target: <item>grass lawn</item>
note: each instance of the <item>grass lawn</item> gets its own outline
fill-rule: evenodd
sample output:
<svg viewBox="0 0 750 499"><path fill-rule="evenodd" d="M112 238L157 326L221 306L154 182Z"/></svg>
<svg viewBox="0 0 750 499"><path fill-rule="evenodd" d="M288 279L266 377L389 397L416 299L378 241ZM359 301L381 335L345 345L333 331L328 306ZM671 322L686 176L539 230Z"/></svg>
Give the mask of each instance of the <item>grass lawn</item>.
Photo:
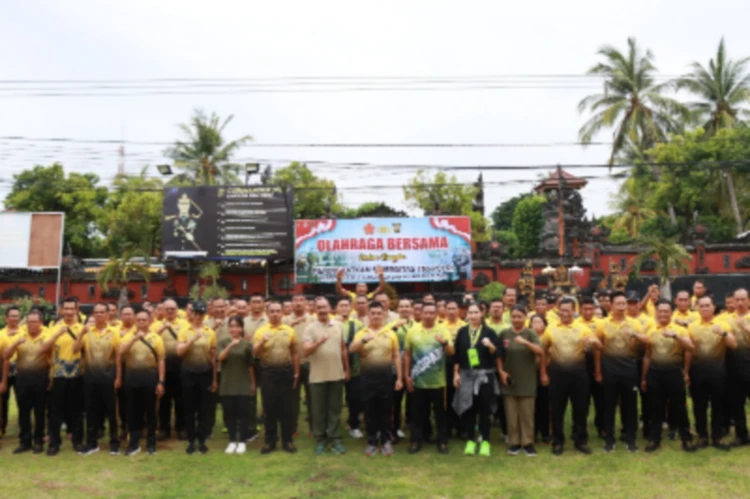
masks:
<svg viewBox="0 0 750 499"><path fill-rule="evenodd" d="M665 441L661 450L653 455L627 453L621 443L613 454L602 453L602 442L595 437L591 439L594 455L583 456L573 451L569 442L562 457L552 456L548 448L539 446L539 457L507 456L498 429L493 428L493 455L490 459L463 456L461 442L453 442L448 456L438 455L431 445L415 456L407 455L405 443L396 446L396 454L390 458L380 455L370 458L363 456L364 442L346 438L347 455L313 457L312 439L305 436L296 439L299 454L291 455L279 451L268 456L259 455L260 439L250 445L248 455L223 455L227 437L217 430L208 455L185 455L183 442L171 441L160 443L156 456L113 457L104 452L88 457L76 456L67 441L57 458L27 454L15 457L11 453L16 446L15 403L11 402L11 429L0 445L0 465L3 471L0 483L0 497L204 497L224 495L239 497L533 497L602 497L611 498L680 497L750 497L750 446L726 453L711 448L690 455L681 451L679 442ZM641 450L646 442L638 441Z"/></svg>

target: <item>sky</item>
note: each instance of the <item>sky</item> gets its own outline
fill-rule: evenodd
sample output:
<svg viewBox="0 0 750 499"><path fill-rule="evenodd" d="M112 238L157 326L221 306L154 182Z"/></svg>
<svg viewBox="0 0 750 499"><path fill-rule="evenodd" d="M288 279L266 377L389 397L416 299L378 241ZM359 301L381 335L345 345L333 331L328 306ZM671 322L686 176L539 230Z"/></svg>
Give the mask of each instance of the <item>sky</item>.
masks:
<svg viewBox="0 0 750 499"><path fill-rule="evenodd" d="M314 173L335 180L346 205L352 207L366 201L383 201L417 215L404 201L401 187L421 165L507 165L520 166L602 164L608 160L607 145L584 147L575 144L578 130L587 117L577 112L577 103L586 95L603 90L599 81L579 77L598 61L596 50L606 43L625 49L627 37L635 36L642 47L652 50L662 79L682 74L694 59L706 64L724 35L731 58L750 55L750 32L746 27L750 6L746 0L726 0L710 6L696 0L632 0L626 4L585 0L571 2L423 1L191 1L28 0L0 5L0 46L5 48L0 66L0 137L69 138L75 142L0 139L0 197L7 194L13 174L35 165L61 161L68 171L95 171L106 183L117 173L119 144L84 142L104 139L125 140L125 172L138 174L143 166L165 163L162 145L179 138L178 124L187 121L195 108L235 118L226 131L228 139L250 134L256 144L510 144L516 147L244 147L236 160L282 166L286 160L310 161ZM200 87L201 94L174 93L179 81L160 94L126 91L129 95L41 96L45 88L60 89L52 80L91 80L90 86L107 85L100 80L136 80L138 85L156 85L142 80L172 79L214 79L259 79L273 79L264 92L226 91L226 87ZM323 86L326 91L302 92L288 85L291 77L399 77L470 78L468 87L457 91L455 85L437 85L429 90L353 90L354 84ZM486 213L505 200L530 189L546 169L484 171ZM611 213L610 199L618 185L603 168L569 169L575 175L596 176L582 192L589 215ZM479 170L452 171L462 183L476 180ZM611 141L611 131L606 130L596 140ZM336 163L366 163L364 167ZM85 93L108 93L100 88ZM565 75L547 79L537 75Z"/></svg>

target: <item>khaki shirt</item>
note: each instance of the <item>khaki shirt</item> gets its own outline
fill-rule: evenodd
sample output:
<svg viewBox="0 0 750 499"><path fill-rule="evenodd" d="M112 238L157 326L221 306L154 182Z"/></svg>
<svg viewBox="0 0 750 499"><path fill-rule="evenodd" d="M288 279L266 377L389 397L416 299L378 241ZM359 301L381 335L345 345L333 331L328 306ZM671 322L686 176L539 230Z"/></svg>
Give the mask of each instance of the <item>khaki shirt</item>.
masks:
<svg viewBox="0 0 750 499"><path fill-rule="evenodd" d="M333 381L339 381L344 379L344 367L341 352L345 339L343 327L339 321L331 320L325 324L315 319L307 325L303 333L303 342L316 342L322 337L328 334L328 339L317 348L307 359L310 364L310 374L309 379L310 383L317 383Z"/></svg>

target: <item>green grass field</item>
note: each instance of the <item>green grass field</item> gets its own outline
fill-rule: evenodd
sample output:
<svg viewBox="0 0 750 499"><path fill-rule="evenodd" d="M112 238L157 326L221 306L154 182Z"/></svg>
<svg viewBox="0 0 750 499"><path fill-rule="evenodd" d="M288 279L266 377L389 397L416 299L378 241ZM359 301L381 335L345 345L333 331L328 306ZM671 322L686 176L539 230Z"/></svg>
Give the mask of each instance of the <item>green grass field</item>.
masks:
<svg viewBox="0 0 750 499"><path fill-rule="evenodd" d="M591 438L594 455L583 456L573 451L569 442L562 457L552 456L548 447L538 446L539 457L507 456L498 429L493 428L493 454L489 459L463 456L461 442L452 442L450 455L440 456L431 445L415 456L408 455L405 443L399 444L393 457L377 456L368 458L363 455L364 442L346 439L347 455L313 457L312 439L305 436L296 439L299 454L291 455L279 451L268 456L259 455L260 439L249 446L249 453L243 456L222 454L227 442L218 425L208 455L185 455L183 442L171 441L160 443L156 456L113 457L104 452L88 457L77 456L66 441L58 457L27 454L16 456L11 453L16 446L15 405L12 401L10 434L2 440L0 451L2 474L0 497L206 497L224 495L239 497L529 497L683 498L692 497L750 497L750 446L726 453L711 448L690 455L681 451L679 441L671 442L665 439L661 450L653 455L627 453L621 444L613 454L603 454L601 440ZM638 441L641 450L646 442Z"/></svg>

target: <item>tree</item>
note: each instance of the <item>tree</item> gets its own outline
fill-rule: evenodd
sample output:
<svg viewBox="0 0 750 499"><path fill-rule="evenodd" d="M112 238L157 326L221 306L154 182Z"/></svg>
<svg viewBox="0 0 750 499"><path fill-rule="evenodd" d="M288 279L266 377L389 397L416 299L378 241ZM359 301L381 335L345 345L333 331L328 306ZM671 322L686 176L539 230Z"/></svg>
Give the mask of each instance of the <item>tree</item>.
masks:
<svg viewBox="0 0 750 499"><path fill-rule="evenodd" d="M289 165L274 172L270 184L293 189L294 209L295 219L315 219L325 217L329 215L335 215L345 212L344 208L340 201L334 181L316 176L304 163L293 162Z"/></svg>
<svg viewBox="0 0 750 499"><path fill-rule="evenodd" d="M480 292L479 291L478 299L487 303L489 303L494 299L501 299L503 295L506 286L501 283L497 282L493 282L484 286Z"/></svg>
<svg viewBox="0 0 750 499"><path fill-rule="evenodd" d="M638 182L638 177L632 176L625 181L621 186L614 204L620 215L613 225L613 230L623 229L631 238L636 238L639 234L640 227L647 220L656 216L656 212L647 207L647 200L650 194L648 190L645 182Z"/></svg>
<svg viewBox="0 0 750 499"><path fill-rule="evenodd" d="M527 257L536 255L538 251L542 227L544 223L543 218L543 206L546 198L536 195L525 198L518 203L514 212L512 229L518 240L517 252L516 257Z"/></svg>
<svg viewBox="0 0 750 499"><path fill-rule="evenodd" d="M104 254L103 241L97 222L103 214L103 209L108 197L107 188L98 186L99 177L92 173L70 173L66 176L63 167L59 162L49 166L38 166L14 175L13 187L4 202L6 209L24 212L65 212L64 233L64 247L70 246L75 255L81 257L96 257Z"/></svg>
<svg viewBox="0 0 750 499"><path fill-rule="evenodd" d="M638 239L637 246L642 249L633 263L633 272L637 273L643 264L649 260L656 260L657 267L656 270L660 280L661 296L671 301L671 290L669 285L674 276L680 273L686 273L690 270L687 262L691 260L691 256L685 249L685 248L672 239L666 239L655 237Z"/></svg>
<svg viewBox="0 0 750 499"><path fill-rule="evenodd" d="M383 202L366 202L347 213L349 218L387 217L408 217L407 213L401 210L397 210Z"/></svg>
<svg viewBox="0 0 750 499"><path fill-rule="evenodd" d="M173 146L164 151L165 156L172 158L175 163L175 167L184 171L173 179L172 183L180 185L185 184L212 185L231 185L240 183L239 174L241 170L241 165L230 162L232 157L242 145L251 140L252 136L246 135L228 142L222 137L226 127L233 118L233 114L222 121L215 112L208 116L201 110L195 110L189 124L180 124L179 128L184 136L184 140L176 140Z"/></svg>
<svg viewBox="0 0 750 499"><path fill-rule="evenodd" d="M147 179L147 168L144 168L138 176L122 176L115 179L113 191L110 195L106 205L101 225L106 234L106 245L111 255L118 255L129 249L134 248L140 253L154 257L160 248L163 204L162 181L158 179Z"/></svg>
<svg viewBox="0 0 750 499"><path fill-rule="evenodd" d="M691 71L678 79L674 83L677 89L686 89L699 100L688 104L695 118L710 135L723 128L733 128L741 119L750 117L750 111L742 107L750 101L750 74L747 67L750 62L750 57L734 61L727 57L724 40L722 37L715 58L710 59L706 68L698 62L691 63Z"/></svg>
<svg viewBox="0 0 750 499"><path fill-rule="evenodd" d="M190 295L191 299L196 300L200 299L204 301L217 298L228 298L228 293L226 289L217 282L221 276L221 268L215 262L206 262L201 265L199 272L199 278L201 283L196 284L191 288Z"/></svg>
<svg viewBox="0 0 750 499"><path fill-rule="evenodd" d="M456 215L469 216L471 220L472 240L476 242L489 241L489 222L481 213L473 211L473 202L479 189L475 186L459 183L454 175L449 177L441 170L433 176L423 170L419 170L416 174L403 188L404 197L408 206L414 209L420 209L426 214Z"/></svg>
<svg viewBox="0 0 750 499"><path fill-rule="evenodd" d="M637 45L635 38L628 38L628 49L626 54L611 46L603 46L597 53L605 59L588 70L588 75L602 76L605 80L605 91L601 94L589 95L578 103L579 112L589 111L595 114L579 129L579 138L584 143L589 143L604 128L614 128L612 149L610 154L609 163L613 165L615 157L626 145L629 141L638 149L645 150L667 137L667 133L680 131L681 125L680 119L687 121L689 114L687 108L674 99L662 96L663 86L655 84L654 75L656 68L653 63L654 55L648 49L643 55Z"/></svg>
<svg viewBox="0 0 750 499"><path fill-rule="evenodd" d="M517 196L513 197L497 206L490 216L493 223L493 228L497 231L510 231L512 228L512 220L515 209L519 202L527 197L531 196L531 194L522 194Z"/></svg>
<svg viewBox="0 0 750 499"><path fill-rule="evenodd" d="M97 275L97 281L104 291L107 292L110 285L119 288L120 294L118 301L118 309L128 305L128 296L127 283L131 280L133 276L140 275L147 283L150 282L150 274L147 262L145 265L135 261L138 255L135 251L127 251L120 257L112 257L104 265Z"/></svg>

